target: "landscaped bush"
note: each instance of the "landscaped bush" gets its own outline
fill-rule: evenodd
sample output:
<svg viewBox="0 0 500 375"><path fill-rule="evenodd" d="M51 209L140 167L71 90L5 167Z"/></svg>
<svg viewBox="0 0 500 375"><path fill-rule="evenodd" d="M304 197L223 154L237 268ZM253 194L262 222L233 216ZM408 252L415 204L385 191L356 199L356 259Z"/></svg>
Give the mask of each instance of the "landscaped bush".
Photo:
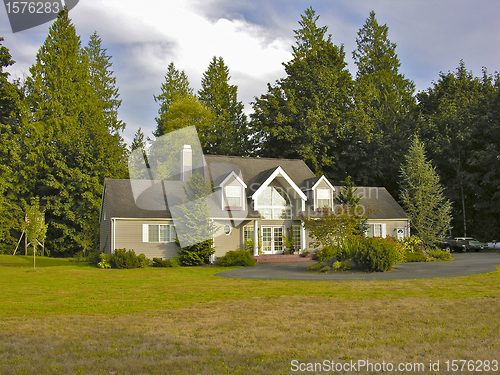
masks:
<svg viewBox="0 0 500 375"><path fill-rule="evenodd" d="M351 269L351 265L349 262L343 261L337 261L332 264L332 269L336 271L338 270L343 271L349 270Z"/></svg>
<svg viewBox="0 0 500 375"><path fill-rule="evenodd" d="M374 238L367 238L364 243L360 243L357 251L353 259L354 262L363 270L369 272L383 272L391 270L393 265L395 264L398 258L395 244L384 239Z"/></svg>
<svg viewBox="0 0 500 375"><path fill-rule="evenodd" d="M325 265L321 262L320 262L310 265L307 269L307 271L314 272L319 272L324 266Z"/></svg>
<svg viewBox="0 0 500 375"><path fill-rule="evenodd" d="M235 251L231 251L227 252L224 256L218 259L217 265L225 267L234 266L253 266L256 264L256 260L252 257L248 251L244 250L239 250Z"/></svg>
<svg viewBox="0 0 500 375"><path fill-rule="evenodd" d="M110 256L109 262L112 268L124 269L143 268L150 264L148 257L147 259L143 253L137 256L133 250L128 250L124 249L116 249L114 254Z"/></svg>
<svg viewBox="0 0 500 375"><path fill-rule="evenodd" d="M339 247L335 245L325 247L321 250L317 251L314 255L313 259L319 262L322 262L327 260L334 256L338 256L337 255L339 251Z"/></svg>
<svg viewBox="0 0 500 375"><path fill-rule="evenodd" d="M178 261L175 259L165 259L165 260L158 258L154 257L151 266L154 267L178 267L180 266Z"/></svg>
<svg viewBox="0 0 500 375"><path fill-rule="evenodd" d="M427 257L422 253L419 251L417 252L407 252L406 255L406 262L425 262L427 261Z"/></svg>
<svg viewBox="0 0 500 375"><path fill-rule="evenodd" d="M206 241L189 246L180 249L178 253L180 262L182 266L196 266L210 263L210 257L214 254L213 241L211 240Z"/></svg>
<svg viewBox="0 0 500 375"><path fill-rule="evenodd" d="M453 260L453 259L450 253L441 249L436 247L437 248L431 249L427 249L426 251L429 255L438 260L443 261L449 261Z"/></svg>

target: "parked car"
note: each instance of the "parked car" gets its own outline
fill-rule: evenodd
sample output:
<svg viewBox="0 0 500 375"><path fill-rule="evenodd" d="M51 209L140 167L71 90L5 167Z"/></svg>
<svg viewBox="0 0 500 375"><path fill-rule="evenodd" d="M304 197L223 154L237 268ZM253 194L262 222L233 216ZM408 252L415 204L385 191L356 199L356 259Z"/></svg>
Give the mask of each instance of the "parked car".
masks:
<svg viewBox="0 0 500 375"><path fill-rule="evenodd" d="M492 241L488 243L488 248L491 249L500 249L500 242L495 240Z"/></svg>
<svg viewBox="0 0 500 375"><path fill-rule="evenodd" d="M469 250L473 250L477 252L486 248L488 248L488 244L477 240L471 237L457 237L445 239L442 243L438 244L438 246L450 252L457 251L467 252Z"/></svg>

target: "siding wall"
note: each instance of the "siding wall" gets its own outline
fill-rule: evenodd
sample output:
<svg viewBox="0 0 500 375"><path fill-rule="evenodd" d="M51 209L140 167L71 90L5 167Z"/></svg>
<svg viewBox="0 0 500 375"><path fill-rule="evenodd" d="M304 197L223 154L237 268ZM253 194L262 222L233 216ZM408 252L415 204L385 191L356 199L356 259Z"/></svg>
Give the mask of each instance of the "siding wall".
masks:
<svg viewBox="0 0 500 375"><path fill-rule="evenodd" d="M374 219L369 219L367 224L385 224L386 226L386 236L397 237L397 228L405 228L409 225L407 220L390 220L378 219L380 220Z"/></svg>
<svg viewBox="0 0 500 375"><path fill-rule="evenodd" d="M142 224L173 224L173 220L153 220L141 219L131 220L115 219L115 247L118 249L124 248L133 250L138 255L142 253L149 259L156 257L164 259L170 259L178 253L178 247L174 242L168 243L154 243L142 242Z"/></svg>
<svg viewBox="0 0 500 375"><path fill-rule="evenodd" d="M318 202L316 190L319 189L326 189L330 190L330 203L331 205L332 196L332 192L330 186L325 182L327 181L321 180L323 181L319 182L318 187L317 185L315 189L314 200L314 207L317 208L318 208Z"/></svg>

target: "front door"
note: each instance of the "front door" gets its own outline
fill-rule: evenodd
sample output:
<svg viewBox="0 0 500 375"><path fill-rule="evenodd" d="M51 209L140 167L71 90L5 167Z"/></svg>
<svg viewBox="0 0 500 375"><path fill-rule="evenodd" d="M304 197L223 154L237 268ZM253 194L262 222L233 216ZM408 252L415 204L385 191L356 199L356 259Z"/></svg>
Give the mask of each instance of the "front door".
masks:
<svg viewBox="0 0 500 375"><path fill-rule="evenodd" d="M262 250L264 254L281 254L283 251L283 226L272 226L274 227L268 226L262 226Z"/></svg>

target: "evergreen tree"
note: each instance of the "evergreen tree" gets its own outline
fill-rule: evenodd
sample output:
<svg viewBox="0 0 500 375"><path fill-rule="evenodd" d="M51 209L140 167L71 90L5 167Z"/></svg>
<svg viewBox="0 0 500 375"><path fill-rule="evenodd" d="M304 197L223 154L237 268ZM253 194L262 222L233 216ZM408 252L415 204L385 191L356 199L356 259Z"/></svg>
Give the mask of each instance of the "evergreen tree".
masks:
<svg viewBox="0 0 500 375"><path fill-rule="evenodd" d="M118 99L119 95L116 85L116 78L113 76L111 57L106 54L106 49L102 48L102 41L95 31L91 36L88 45L84 49L89 65L89 81L94 90L100 110L106 121L106 125L111 135L115 134L125 129L125 125L122 121L118 119L118 110L122 101Z"/></svg>
<svg viewBox="0 0 500 375"><path fill-rule="evenodd" d="M193 97L193 90L189 86L188 78L184 71L177 70L173 62L171 62L168 67L165 77L165 81L161 86L161 94L154 97L155 101L160 104L159 116L156 120L157 124L157 128L153 134L157 137L176 129L174 126L168 126L168 121L172 119L171 108L172 105L176 100L187 97ZM193 101L189 101L190 105Z"/></svg>
<svg viewBox="0 0 500 375"><path fill-rule="evenodd" d="M413 95L415 87L413 82L405 78L403 74L399 73L400 62L396 52L396 44L391 42L388 38L388 25L380 25L375 17L373 10L356 37L357 48L353 53L353 58L358 69L355 84L356 122L359 129L359 143L353 143L354 147L348 154L353 157L357 171L353 171L355 179L364 184L387 187L390 192L395 193L397 188L398 169L404 158L404 154L408 147L407 141L411 133L411 116L414 112L416 103Z"/></svg>
<svg viewBox="0 0 500 375"><path fill-rule="evenodd" d="M206 152L210 154L227 155L237 155L242 156L248 154L250 150L249 131L245 114L243 112L243 104L237 100L237 86L229 84L229 68L225 65L222 57L218 58L214 57L210 64L202 79L202 87L198 94L199 100L212 111L215 115L213 122L209 128L203 129L206 133L205 138L207 143L206 148Z"/></svg>
<svg viewBox="0 0 500 375"><path fill-rule="evenodd" d="M21 165L22 155L20 151L21 141L21 137L26 118L23 93L16 83L12 83L8 81L9 73L4 71L5 68L14 64L8 49L2 45L3 38L0 37L0 254L4 251L11 251L10 247L15 243L15 237L21 234L15 230L19 225L19 218L22 211L19 196L19 191L18 176Z"/></svg>
<svg viewBox="0 0 500 375"><path fill-rule="evenodd" d="M417 136L415 136L409 151L406 157L406 161L401 167L401 200L411 221L411 225L426 246L432 246L445 237L450 228L451 216L451 202L445 198L436 170L426 158L424 146L419 140Z"/></svg>
<svg viewBox="0 0 500 375"><path fill-rule="evenodd" d="M213 187L211 182L206 180L201 174L197 173L192 175L185 185L184 188L186 195L186 204L176 207L179 211L175 218L178 240L181 246L179 253L179 257L182 264L187 266L207 264L214 253L212 235L215 229L210 221L210 212L207 204L210 197L213 192Z"/></svg>
<svg viewBox="0 0 500 375"><path fill-rule="evenodd" d="M27 100L32 111L30 126L34 129L29 132L26 152L29 165L24 177L27 194L31 196L38 195L46 209L46 221L50 224L47 236L47 247L56 255L70 255L87 246L91 235L93 247L97 245L102 185L105 177L121 177L125 175L124 147L117 132L122 127L112 121L114 108L102 88L113 86L108 82L99 87L97 81L111 77L106 71L109 66L99 72L99 54L95 38L88 50L82 50L80 40L65 8L49 29L49 34L37 55L35 64L30 68L31 75L26 81ZM91 48L96 53L90 53Z"/></svg>
<svg viewBox="0 0 500 375"><path fill-rule="evenodd" d="M352 78L346 67L344 48L332 44L331 37L326 35L327 26L317 27L318 17L313 9L309 7L299 22L301 29L295 31L296 44L293 48L293 59L284 65L287 76L277 81L274 86L268 85L268 92L255 100L253 104L254 112L251 117L260 155L275 157L300 158L317 174L325 174L334 181L339 181L348 175L348 168L339 164L345 144L350 141L351 103Z"/></svg>
<svg viewBox="0 0 500 375"><path fill-rule="evenodd" d="M494 137L498 132L498 120L495 116L498 111L498 102L495 103L495 97L498 93L498 88L494 86L491 78L484 72L483 78L475 77L467 68L462 60L455 72L441 73L438 81L429 89L417 95L419 102L419 134L428 146L430 156L434 161L441 177L449 199L453 202L455 217L454 226L457 230L457 235L492 235L499 230L494 228L497 216L489 209L496 207L490 202L494 197L496 188L483 190L488 183L489 178L495 175L494 171L498 171L498 141ZM486 209L491 215L485 216ZM483 225L473 225L480 222Z"/></svg>

